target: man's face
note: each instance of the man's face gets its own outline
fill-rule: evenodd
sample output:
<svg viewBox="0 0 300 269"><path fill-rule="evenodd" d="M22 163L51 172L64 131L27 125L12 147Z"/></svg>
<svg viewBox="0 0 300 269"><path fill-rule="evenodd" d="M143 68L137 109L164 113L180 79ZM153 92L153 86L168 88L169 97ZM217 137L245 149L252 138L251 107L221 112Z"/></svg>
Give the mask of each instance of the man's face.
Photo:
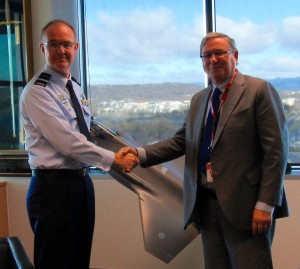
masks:
<svg viewBox="0 0 300 269"><path fill-rule="evenodd" d="M42 42L40 45L41 50L45 57L46 63L48 65L53 69L64 76L68 78L70 72L70 68L78 49L78 44L75 39L73 31L66 25L62 23L55 23L47 28L42 38Z"/></svg>
<svg viewBox="0 0 300 269"><path fill-rule="evenodd" d="M223 82L231 77L233 73L237 63L238 59L238 51L231 51L228 43L226 39L218 37L216 38L212 38L207 40L207 41L203 47L201 53L205 57L202 57L203 67L204 70L207 74L210 79L217 85Z"/></svg>

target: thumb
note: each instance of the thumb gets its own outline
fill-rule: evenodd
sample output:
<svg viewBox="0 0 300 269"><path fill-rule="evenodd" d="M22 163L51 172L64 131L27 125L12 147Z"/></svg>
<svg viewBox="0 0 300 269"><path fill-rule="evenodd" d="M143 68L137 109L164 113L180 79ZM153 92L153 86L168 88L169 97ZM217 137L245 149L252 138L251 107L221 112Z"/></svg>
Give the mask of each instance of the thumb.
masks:
<svg viewBox="0 0 300 269"><path fill-rule="evenodd" d="M122 149L122 153L125 155L129 153L133 154L133 155L137 156L137 153L136 149L135 149L131 147L126 147Z"/></svg>

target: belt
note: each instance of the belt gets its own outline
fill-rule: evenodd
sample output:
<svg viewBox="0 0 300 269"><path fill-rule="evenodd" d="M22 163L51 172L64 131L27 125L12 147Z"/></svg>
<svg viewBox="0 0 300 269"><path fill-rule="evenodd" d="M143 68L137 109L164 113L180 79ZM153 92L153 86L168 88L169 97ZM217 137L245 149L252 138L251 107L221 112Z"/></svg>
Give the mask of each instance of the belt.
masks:
<svg viewBox="0 0 300 269"><path fill-rule="evenodd" d="M216 190L215 192L215 190L202 187L200 189L200 193L203 194L204 194L216 200L217 200Z"/></svg>
<svg viewBox="0 0 300 269"><path fill-rule="evenodd" d="M32 169L32 176L38 177L39 176L45 175L60 176L82 176L82 177L86 175L90 172L89 168L81 168L83 169L78 169L74 170L70 169Z"/></svg>

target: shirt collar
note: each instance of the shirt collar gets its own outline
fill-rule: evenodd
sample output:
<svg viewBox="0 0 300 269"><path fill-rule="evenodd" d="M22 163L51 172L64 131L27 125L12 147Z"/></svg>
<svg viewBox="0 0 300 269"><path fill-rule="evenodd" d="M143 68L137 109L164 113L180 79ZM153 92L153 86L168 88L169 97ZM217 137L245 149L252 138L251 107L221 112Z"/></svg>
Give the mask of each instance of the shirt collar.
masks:
<svg viewBox="0 0 300 269"><path fill-rule="evenodd" d="M68 80L71 79L71 74L70 72L69 78L67 78L63 76L59 73L57 72L47 65L46 64L43 70L45 72L51 74L51 80L61 88L65 88L66 85Z"/></svg>
<svg viewBox="0 0 300 269"><path fill-rule="evenodd" d="M230 78L217 85L213 83L213 90L215 90L215 88L219 88L222 93L226 92L225 91L225 89L230 79Z"/></svg>

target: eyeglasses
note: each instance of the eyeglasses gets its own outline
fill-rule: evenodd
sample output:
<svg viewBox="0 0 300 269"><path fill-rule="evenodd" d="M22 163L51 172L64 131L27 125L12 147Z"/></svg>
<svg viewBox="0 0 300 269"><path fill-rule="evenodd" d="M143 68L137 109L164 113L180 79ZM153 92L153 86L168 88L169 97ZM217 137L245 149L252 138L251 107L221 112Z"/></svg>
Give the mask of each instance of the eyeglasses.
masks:
<svg viewBox="0 0 300 269"><path fill-rule="evenodd" d="M73 48L73 47L75 43L76 42L67 42L69 41L62 42L54 41L50 41L48 42L43 42L42 44L46 45L48 47L46 48L52 49L56 49L60 47L61 46L63 46L64 49L69 49Z"/></svg>
<svg viewBox="0 0 300 269"><path fill-rule="evenodd" d="M220 58L228 54L228 53L235 52L231 50L225 51L219 50L221 51L217 51L205 53L200 55L200 56L203 60L207 60L211 59L211 58L213 55L218 58Z"/></svg>

